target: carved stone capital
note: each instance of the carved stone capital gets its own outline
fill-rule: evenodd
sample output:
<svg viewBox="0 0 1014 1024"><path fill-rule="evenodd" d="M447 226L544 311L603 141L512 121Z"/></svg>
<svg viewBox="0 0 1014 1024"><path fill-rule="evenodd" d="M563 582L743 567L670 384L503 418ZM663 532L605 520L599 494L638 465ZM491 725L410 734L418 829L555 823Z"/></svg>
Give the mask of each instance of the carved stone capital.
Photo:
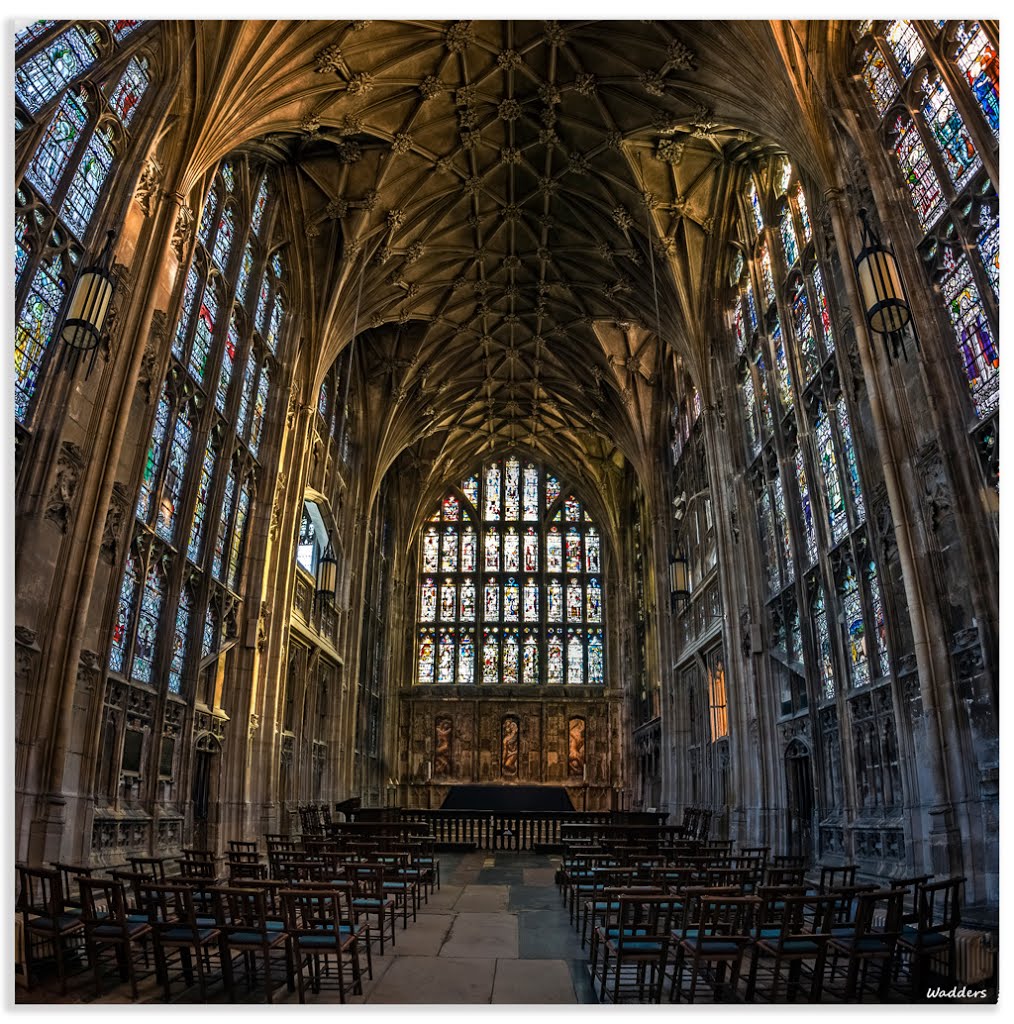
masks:
<svg viewBox="0 0 1014 1024"><path fill-rule="evenodd" d="M55 473L46 504L45 517L57 524L61 532L66 532L72 513L80 476L84 466L84 456L80 447L72 442L63 440L57 458Z"/></svg>

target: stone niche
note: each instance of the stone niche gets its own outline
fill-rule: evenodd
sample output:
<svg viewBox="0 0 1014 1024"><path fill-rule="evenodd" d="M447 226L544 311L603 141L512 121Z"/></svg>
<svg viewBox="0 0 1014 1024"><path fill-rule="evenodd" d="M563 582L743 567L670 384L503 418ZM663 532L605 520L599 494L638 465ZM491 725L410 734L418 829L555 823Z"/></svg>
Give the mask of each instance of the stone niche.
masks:
<svg viewBox="0 0 1014 1024"><path fill-rule="evenodd" d="M613 751L613 722L619 712L618 698L601 688L576 694L492 693L471 688L446 694L416 689L401 693L399 729L400 777L409 805L439 807L448 787L457 784L542 784L574 788L571 797L576 809L607 809L614 789L619 783L619 751Z"/></svg>

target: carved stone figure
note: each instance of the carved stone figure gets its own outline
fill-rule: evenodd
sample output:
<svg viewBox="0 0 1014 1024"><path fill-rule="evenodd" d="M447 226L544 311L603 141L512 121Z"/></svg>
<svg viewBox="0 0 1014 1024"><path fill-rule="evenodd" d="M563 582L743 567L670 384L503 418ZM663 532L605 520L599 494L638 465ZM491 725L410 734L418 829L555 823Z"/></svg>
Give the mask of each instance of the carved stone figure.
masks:
<svg viewBox="0 0 1014 1024"><path fill-rule="evenodd" d="M585 719L578 717L570 719L569 730L568 775L580 777L584 775L585 763Z"/></svg>
<svg viewBox="0 0 1014 1024"><path fill-rule="evenodd" d="M501 746L501 775L505 778L518 778L519 733L519 722L515 717L509 716L503 720Z"/></svg>
<svg viewBox="0 0 1014 1024"><path fill-rule="evenodd" d="M452 718L445 716L436 718L435 727L435 742L433 775L438 776L446 776L452 774L452 745L453 725Z"/></svg>

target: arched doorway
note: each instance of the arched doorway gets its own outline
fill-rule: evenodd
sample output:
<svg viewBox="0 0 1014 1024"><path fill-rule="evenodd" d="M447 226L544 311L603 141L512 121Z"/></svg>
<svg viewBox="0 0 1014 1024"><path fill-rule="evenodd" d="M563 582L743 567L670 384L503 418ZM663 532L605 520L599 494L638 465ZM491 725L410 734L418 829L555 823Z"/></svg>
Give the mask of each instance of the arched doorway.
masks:
<svg viewBox="0 0 1014 1024"><path fill-rule="evenodd" d="M792 854L804 856L809 863L812 859L814 823L813 777L810 751L802 741L793 738L785 751L785 768L787 792L787 827L789 842L789 849Z"/></svg>

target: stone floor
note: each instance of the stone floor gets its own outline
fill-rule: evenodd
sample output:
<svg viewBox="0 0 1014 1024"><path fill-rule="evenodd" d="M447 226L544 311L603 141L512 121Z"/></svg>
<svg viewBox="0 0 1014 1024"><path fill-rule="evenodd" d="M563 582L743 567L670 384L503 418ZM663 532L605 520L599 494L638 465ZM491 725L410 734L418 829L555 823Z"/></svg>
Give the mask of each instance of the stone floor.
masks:
<svg viewBox="0 0 1014 1024"><path fill-rule="evenodd" d="M349 1000L371 1004L467 1004L471 1003L566 1004L596 1002L579 939L563 906L553 878L559 858L538 854L506 853L490 854L479 851L462 854L440 853L442 886L420 909L417 920L403 930L399 918L395 945L379 957L374 944L373 979L364 981L364 993ZM37 985L31 993L18 986L17 1002L120 1003L129 1001L129 987L122 983L96 1001L90 971L70 979L67 996L59 997L55 986ZM150 977L141 982L141 1002L161 1003L161 992ZM336 991L322 991L319 995L307 994L307 1003L338 1002ZM209 984L209 1002L227 1002L221 981ZM261 991L247 992L239 983L236 997L243 1001L264 1001ZM178 994L173 1001L184 1003L198 1000L197 988ZM297 999L283 988L275 996L276 1002L293 1003Z"/></svg>

